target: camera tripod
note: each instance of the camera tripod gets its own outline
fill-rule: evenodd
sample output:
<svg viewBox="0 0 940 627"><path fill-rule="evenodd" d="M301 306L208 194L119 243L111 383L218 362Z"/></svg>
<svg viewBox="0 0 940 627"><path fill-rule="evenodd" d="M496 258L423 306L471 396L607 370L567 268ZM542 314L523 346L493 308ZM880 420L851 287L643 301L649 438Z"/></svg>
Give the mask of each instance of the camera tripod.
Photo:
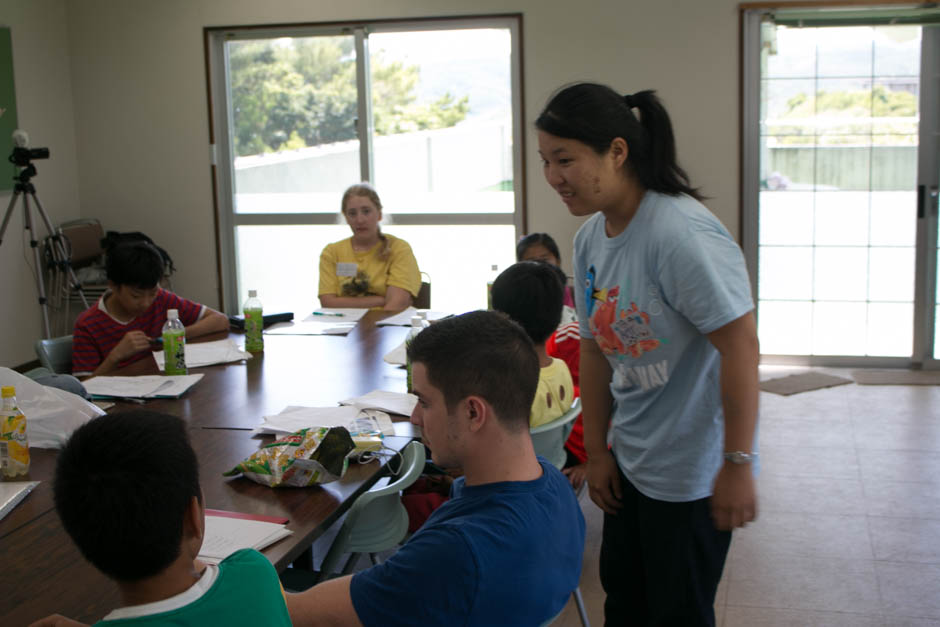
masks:
<svg viewBox="0 0 940 627"><path fill-rule="evenodd" d="M36 174L36 167L30 163L13 178L16 182L13 193L0 226L0 246L1 244L18 199L22 199L24 227L30 234L30 246L33 250L34 265L36 270L34 274L43 321L45 338L51 338L48 306L39 249L39 242L36 237L31 211L30 198L34 203L49 235L49 243L53 266L66 274L68 278L69 290L76 290L80 296L85 308L89 306L83 290L70 264L70 255L63 242L63 238L54 228L40 202L30 178Z"/></svg>

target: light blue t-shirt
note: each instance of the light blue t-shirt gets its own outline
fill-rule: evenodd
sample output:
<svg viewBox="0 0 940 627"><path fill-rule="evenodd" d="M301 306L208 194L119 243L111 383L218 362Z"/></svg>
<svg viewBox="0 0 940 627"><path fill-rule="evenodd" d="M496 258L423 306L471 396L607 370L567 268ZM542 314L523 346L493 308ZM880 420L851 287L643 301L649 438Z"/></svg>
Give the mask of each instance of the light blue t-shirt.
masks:
<svg viewBox="0 0 940 627"><path fill-rule="evenodd" d="M596 213L581 226L574 240L575 295L582 337L595 339L613 370L610 388L614 401L610 439L615 456L626 477L645 495L659 500L676 502L696 500L710 495L714 479L722 463L723 421L720 387L720 355L705 336L754 309L743 253L719 220L697 201L687 195L669 196L648 190L628 227L613 239L606 236L604 214Z"/></svg>

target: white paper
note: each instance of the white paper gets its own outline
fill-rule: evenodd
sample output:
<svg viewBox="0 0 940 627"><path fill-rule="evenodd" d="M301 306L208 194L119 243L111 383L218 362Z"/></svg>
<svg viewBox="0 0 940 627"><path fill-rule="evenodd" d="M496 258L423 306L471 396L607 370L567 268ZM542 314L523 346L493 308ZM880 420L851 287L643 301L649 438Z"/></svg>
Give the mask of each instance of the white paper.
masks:
<svg viewBox="0 0 940 627"><path fill-rule="evenodd" d="M402 393L374 390L362 396L348 399L340 402L344 405L350 405L364 409L377 409L391 413L407 416L411 415L417 402L417 397L409 393Z"/></svg>
<svg viewBox="0 0 940 627"><path fill-rule="evenodd" d="M0 484L0 519L3 518L39 484L39 481L2 481Z"/></svg>
<svg viewBox="0 0 940 627"><path fill-rule="evenodd" d="M263 333L269 335L347 335L356 326L356 322L342 322L343 318L323 318L325 319L307 320L300 322L288 322L278 323L265 329Z"/></svg>
<svg viewBox="0 0 940 627"><path fill-rule="evenodd" d="M420 311L414 307L410 307L405 310L375 323L378 326L411 326L411 318ZM434 321L444 318L451 314L444 312L429 310L420 310L426 312L427 320Z"/></svg>
<svg viewBox="0 0 940 627"><path fill-rule="evenodd" d="M312 321L324 319L334 319L338 321L352 322L356 322L362 318L369 310L365 308L319 308L305 318L304 321Z"/></svg>
<svg viewBox="0 0 940 627"><path fill-rule="evenodd" d="M406 342L402 341L400 345L388 352L383 358L384 362L394 365L399 365L403 366L407 364Z"/></svg>
<svg viewBox="0 0 940 627"><path fill-rule="evenodd" d="M195 343L187 343L185 347L185 360L187 368L193 368L244 360L251 359L253 355L241 349L231 338L216 341ZM152 352L160 371L165 371L165 355L162 350Z"/></svg>
<svg viewBox="0 0 940 627"><path fill-rule="evenodd" d="M122 376L99 376L82 381L89 394L102 397L147 398L160 397L179 397L202 378L203 374L166 376L160 375Z"/></svg>
<svg viewBox="0 0 940 627"><path fill-rule="evenodd" d="M325 426L325 427L342 426L352 432L363 431L379 431L387 435L394 435L394 426L388 414L375 410L364 411L354 406L347 405L336 407L313 407L289 406L277 415L263 416L263 424L255 429L254 433L264 434L269 433L279 434L295 432L303 428Z"/></svg>
<svg viewBox="0 0 940 627"><path fill-rule="evenodd" d="M197 559L210 563L217 563L238 550L249 548L260 550L293 533L282 524L221 516L206 515L204 540Z"/></svg>

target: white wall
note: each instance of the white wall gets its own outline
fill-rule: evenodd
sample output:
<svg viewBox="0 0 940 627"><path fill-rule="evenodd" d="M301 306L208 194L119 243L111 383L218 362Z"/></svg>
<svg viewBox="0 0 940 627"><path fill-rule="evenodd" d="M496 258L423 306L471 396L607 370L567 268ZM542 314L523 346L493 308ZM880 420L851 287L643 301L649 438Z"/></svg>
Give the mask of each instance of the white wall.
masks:
<svg viewBox="0 0 940 627"><path fill-rule="evenodd" d="M0 24L11 28L18 121L20 127L29 132L32 147L50 147L50 159L35 161L39 174L32 179L39 199L54 225L79 216L79 175L76 154L66 0L0 0ZM0 340L0 366L18 365L36 359L32 343L43 335L38 297L32 272L32 254L24 228L22 203L20 199L0 247L0 317L4 322ZM42 238L47 234L35 209L33 215L37 238ZM0 211L6 211L13 192L1 192ZM3 153L0 157L5 161L9 156Z"/></svg>
<svg viewBox="0 0 940 627"><path fill-rule="evenodd" d="M82 178L79 182L82 216L100 218L107 229L146 231L168 250L182 271L173 281L176 291L213 306L219 305L210 172L208 162L208 121L202 28L208 26L521 12L523 16L524 69L529 230L549 231L558 239L567 266L571 257L570 241L580 222L571 217L542 178L532 123L550 94L560 85L581 79L605 82L624 92L652 88L659 92L674 120L681 163L710 199L708 205L736 235L738 229L738 21L736 0L585 0L577 4L536 0L346 0L342 2L291 0L263 3L249 0L72 0L66 3L0 0L0 7L11 6L32 29L55 32L55 46L69 42L68 51L40 51L44 65L59 67L66 55L71 64L72 98L66 97L68 89L38 73L17 83L21 114L29 111L25 93L54 93L54 112L71 121L72 102ZM30 357L17 340L15 355L0 348L0 362ZM57 154L65 140L56 136L46 139ZM14 55L25 44L14 28ZM37 5L54 9L42 20ZM67 13L67 31L59 16L64 5ZM37 129L50 122L45 118L34 123ZM308 280L316 281L316 269L311 267Z"/></svg>

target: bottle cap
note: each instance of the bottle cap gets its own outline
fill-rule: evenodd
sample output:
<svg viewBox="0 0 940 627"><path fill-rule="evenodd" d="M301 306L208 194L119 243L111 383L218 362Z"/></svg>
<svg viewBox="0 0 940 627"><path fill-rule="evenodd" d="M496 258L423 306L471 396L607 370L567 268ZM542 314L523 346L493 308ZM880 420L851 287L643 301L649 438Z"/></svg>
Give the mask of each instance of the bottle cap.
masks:
<svg viewBox="0 0 940 627"><path fill-rule="evenodd" d="M253 298L257 297L257 291L255 290L249 290L248 293L249 298Z"/></svg>
<svg viewBox="0 0 940 627"><path fill-rule="evenodd" d="M179 317L178 310L176 309L168 309L167 312L167 318L170 320L178 319Z"/></svg>
<svg viewBox="0 0 940 627"><path fill-rule="evenodd" d="M0 389L0 397L4 398L15 397L15 386L3 386Z"/></svg>

